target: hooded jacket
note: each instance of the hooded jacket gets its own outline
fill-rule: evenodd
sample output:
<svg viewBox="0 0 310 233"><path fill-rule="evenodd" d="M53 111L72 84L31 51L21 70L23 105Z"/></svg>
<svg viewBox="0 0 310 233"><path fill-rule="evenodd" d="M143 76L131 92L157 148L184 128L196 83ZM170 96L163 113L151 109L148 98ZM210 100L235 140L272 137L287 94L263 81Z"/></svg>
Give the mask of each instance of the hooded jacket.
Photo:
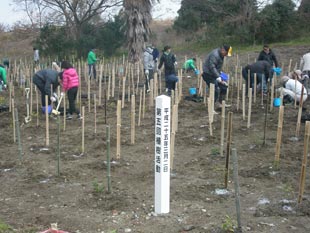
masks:
<svg viewBox="0 0 310 233"><path fill-rule="evenodd" d="M54 92L58 86L59 85L58 78L58 72L54 70L50 69L45 69L41 70L36 73L35 74L33 78L33 83L37 85L40 89L44 89L45 92L50 98L52 93L51 86L52 84L53 92Z"/></svg>
<svg viewBox="0 0 310 233"><path fill-rule="evenodd" d="M207 76L215 79L219 77L220 77L220 73L223 65L224 58L221 54L220 52L221 50L222 49L218 48L210 52L207 56L204 63L203 64L203 71Z"/></svg>
<svg viewBox="0 0 310 233"><path fill-rule="evenodd" d="M63 77L62 82L62 87L64 91L66 91L74 87L78 87L79 85L79 78L77 73L75 69L74 68L64 69L62 76Z"/></svg>
<svg viewBox="0 0 310 233"><path fill-rule="evenodd" d="M277 58L276 57L272 50L270 48L269 53L264 52L263 50L261 51L257 60L259 61L263 61L263 60L268 62L271 66L272 68L274 63L275 67L279 67L278 64Z"/></svg>
<svg viewBox="0 0 310 233"><path fill-rule="evenodd" d="M151 47L147 47L144 52L143 61L144 69L147 70L152 70L154 69L154 65L153 54L152 55L153 49Z"/></svg>
<svg viewBox="0 0 310 233"><path fill-rule="evenodd" d="M93 51L94 50L90 50L88 54L87 61L88 59L88 64L90 65L95 64L97 60L96 55Z"/></svg>
<svg viewBox="0 0 310 233"><path fill-rule="evenodd" d="M183 68L186 69L191 69L195 70L196 69L194 60L193 59L189 59L184 63Z"/></svg>
<svg viewBox="0 0 310 233"><path fill-rule="evenodd" d="M165 71L165 76L168 76L172 74L176 74L175 67L176 58L174 54L166 52L163 52L162 57L161 55L159 66L158 64L158 69L162 69L161 68L164 63Z"/></svg>

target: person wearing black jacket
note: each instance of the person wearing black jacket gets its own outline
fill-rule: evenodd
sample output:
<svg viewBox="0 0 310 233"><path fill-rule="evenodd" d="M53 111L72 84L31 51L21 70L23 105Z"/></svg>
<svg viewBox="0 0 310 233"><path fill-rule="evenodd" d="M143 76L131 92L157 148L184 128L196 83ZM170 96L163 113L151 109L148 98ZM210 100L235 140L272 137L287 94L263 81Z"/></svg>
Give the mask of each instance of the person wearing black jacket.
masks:
<svg viewBox="0 0 310 233"><path fill-rule="evenodd" d="M248 87L253 88L254 80L254 74L256 74L257 80L257 84L260 84L263 88L263 92L266 93L268 89L264 89L264 83L263 83L265 79L268 80L271 75L272 77L271 71L272 68L269 62L265 61L257 61L257 62L250 64L246 65L242 70L242 74L243 78L246 82L246 94L248 91ZM250 73L250 86L248 86L248 76Z"/></svg>
<svg viewBox="0 0 310 233"><path fill-rule="evenodd" d="M270 67L276 66L274 67L279 67L279 65L276 57L274 53L270 48L269 45L265 44L262 51L260 53L257 60L260 61L266 61L272 66Z"/></svg>
<svg viewBox="0 0 310 233"><path fill-rule="evenodd" d="M50 113L52 110L51 102L56 102L57 100L57 96L55 92L59 84L59 72L56 71L51 69L44 69L35 73L33 77L33 82L37 87L40 90L41 94L41 96L42 110L44 113L46 104L45 101L45 95L48 95L48 112Z"/></svg>
<svg viewBox="0 0 310 233"><path fill-rule="evenodd" d="M176 75L175 66L177 62L176 63L176 58L174 54L171 53L171 47L169 46L165 46L158 66L159 71L164 64L165 73L166 89L168 89L168 93L169 97L171 94L171 90L175 90L176 82L178 82L178 78Z"/></svg>

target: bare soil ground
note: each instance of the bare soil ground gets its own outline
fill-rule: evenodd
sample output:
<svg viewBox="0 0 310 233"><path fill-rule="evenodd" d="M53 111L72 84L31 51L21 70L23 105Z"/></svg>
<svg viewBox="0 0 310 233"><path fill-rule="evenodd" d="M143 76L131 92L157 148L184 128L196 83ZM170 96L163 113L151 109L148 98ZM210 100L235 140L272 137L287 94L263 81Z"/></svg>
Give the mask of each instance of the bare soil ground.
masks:
<svg viewBox="0 0 310 233"><path fill-rule="evenodd" d="M230 169L228 193L220 196L216 191L223 188L224 178L225 157L220 156L220 115L215 116L213 127L214 136L210 137L207 108L203 103L182 100L179 105L179 119L176 137L174 166L171 176L171 186L170 213L162 215L154 214L154 110L147 108L145 117L141 126L136 128L136 142L133 146L130 142L130 103L126 102L122 112L121 147L121 160L115 160L116 146L116 98L107 101L107 123L111 128L111 155L114 160L111 171L112 193L107 193L106 138L106 128L104 116L104 105L97 107L97 133L94 132L94 119L93 106L88 113L87 100L83 98L83 103L86 107L85 128L85 153L81 155L81 121L74 119L67 121L66 130L61 125L61 153L60 176L57 176L57 120L50 118L50 146L45 146L45 115L38 116L40 125L36 127L36 115L33 114L31 122L21 126L22 160L19 159L18 143L13 143L12 112L0 112L1 145L0 150L0 220L11 226L10 230L0 230L0 232L10 232L27 233L43 231L56 221L60 229L74 233L119 232L161 233L192 232L226 232L223 223L236 225L236 213L234 187L232 180L232 163ZM263 146L265 104L261 106L260 95L252 108L251 128L247 128L247 120L242 120L242 110L237 111L236 102L236 93L233 93L232 108L226 109L233 112L232 147L237 149L239 165L239 177L241 201L241 219L243 232L301 232L310 232L310 221L309 180L306 181L305 193L301 205L297 205L297 199L304 141L304 124L301 125L301 133L297 141L291 141L295 133L298 109L293 106L285 106L284 122L279 170L274 167L274 162L278 117L278 107L268 112L267 144ZM307 47L299 47L278 47L273 49L286 68L291 57L293 67ZM25 101L22 90L16 87L15 98L21 124L26 113ZM192 80L183 78L183 94L187 96ZM8 92L1 92L1 103L8 103ZM240 55L241 65L247 64L248 54ZM234 74L234 58L230 58L230 71ZM258 53L253 51L249 57L253 62ZM83 94L88 93L84 85ZM36 108L35 101L33 105L34 113ZM310 109L308 101L304 104Z"/></svg>

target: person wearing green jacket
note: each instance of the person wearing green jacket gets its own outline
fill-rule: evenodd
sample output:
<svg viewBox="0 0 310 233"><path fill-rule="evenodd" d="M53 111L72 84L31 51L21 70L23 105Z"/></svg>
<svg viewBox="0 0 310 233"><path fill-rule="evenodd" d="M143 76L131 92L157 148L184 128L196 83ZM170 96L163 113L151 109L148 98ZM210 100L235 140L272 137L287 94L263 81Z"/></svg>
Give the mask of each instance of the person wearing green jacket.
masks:
<svg viewBox="0 0 310 233"><path fill-rule="evenodd" d="M0 85L4 88L2 89L6 89L7 85L6 72L6 70L4 66L0 65Z"/></svg>
<svg viewBox="0 0 310 233"><path fill-rule="evenodd" d="M98 59L96 57L96 53L95 55L94 49L91 49L88 54L87 61L88 61L89 73L90 80L93 74L93 78L96 79L96 63Z"/></svg>
<svg viewBox="0 0 310 233"><path fill-rule="evenodd" d="M194 71L197 76L199 74L199 70L197 69L195 65L196 59L197 58L190 58L192 59L188 59L187 62L186 60L183 66L183 68L185 71L186 72Z"/></svg>

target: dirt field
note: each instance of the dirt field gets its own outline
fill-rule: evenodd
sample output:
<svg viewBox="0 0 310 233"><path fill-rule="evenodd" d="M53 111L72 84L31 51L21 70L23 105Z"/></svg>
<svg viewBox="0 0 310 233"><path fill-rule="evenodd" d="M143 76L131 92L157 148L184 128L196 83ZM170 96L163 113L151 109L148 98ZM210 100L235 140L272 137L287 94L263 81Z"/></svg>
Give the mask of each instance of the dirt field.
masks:
<svg viewBox="0 0 310 233"><path fill-rule="evenodd" d="M21 125L22 160L19 159L18 143L13 142L12 112L0 112L1 145L0 150L0 221L11 226L11 230L0 230L2 232L34 233L45 230L53 223L58 223L58 228L73 233L113 233L134 232L138 233L215 232L229 232L225 226L236 225L236 213L234 187L232 180L232 159L230 164L229 184L226 194L218 194L224 186L225 157L220 156L220 114L215 116L213 126L214 136L210 137L207 108L203 103L181 100L178 115L179 119L176 137L174 166L171 176L170 214L161 215L154 214L154 110L147 108L141 127L136 128L136 141L133 146L130 142L130 104L127 100L122 111L121 140L121 160L115 160L116 148L116 98L107 101L107 123L111 128L111 155L113 159L111 171L112 193L107 193L106 132L104 105L97 107L97 134L95 130L93 105L88 113L87 99L82 99L85 106L85 153L81 154L82 133L80 120L76 119L66 122L66 131L63 130L63 117L61 117L61 153L60 176L57 176L57 120L50 118L50 146L45 146L45 115L39 115L39 127L36 126L36 115L34 114L30 123ZM242 110L237 111L236 92L233 94L232 107L226 110L233 112L232 148L236 148L238 155L242 232L273 232L277 233L292 232L310 232L309 178L306 182L304 197L301 205L297 205L297 200L304 141L304 124L301 125L301 133L297 141L294 140L298 109L291 106L285 107L280 163L278 170L274 167L274 163L278 117L278 107L267 113L267 144L263 145L265 110L265 104L261 105L259 94L256 102L252 107L251 127L247 129L247 120L242 120ZM286 70L291 57L293 67L307 47L277 47L273 49ZM23 91L16 87L15 98L19 113L19 122L22 123L26 112L25 101L22 96ZM188 96L188 89L194 80L183 78L183 94ZM2 104L8 102L8 92L0 92ZM248 58L247 54L240 54L241 65L246 64ZM228 60L231 73L234 73L234 57ZM254 52L249 57L253 62L258 53ZM138 98L136 98L136 117L138 114ZM86 94L88 90L84 87L82 94ZM33 102L33 113L37 103ZM310 109L306 100L305 105Z"/></svg>

